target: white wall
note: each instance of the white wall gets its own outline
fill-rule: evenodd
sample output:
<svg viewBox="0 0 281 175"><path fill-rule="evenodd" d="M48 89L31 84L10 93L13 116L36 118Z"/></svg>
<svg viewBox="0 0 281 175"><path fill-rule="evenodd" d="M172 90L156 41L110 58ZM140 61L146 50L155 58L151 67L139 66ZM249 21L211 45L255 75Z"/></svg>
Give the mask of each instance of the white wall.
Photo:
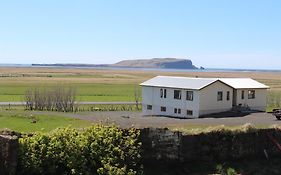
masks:
<svg viewBox="0 0 281 175"><path fill-rule="evenodd" d="M176 89L168 88L163 88L167 90L167 97L165 98L160 98L160 90L161 88L155 87L149 87L143 86L142 89L142 103L143 115L158 115L178 117L187 118L195 118L199 116L199 92L193 90L193 101L187 101L186 98L186 91L188 90L178 89L182 91L182 96L180 100L176 99L174 99L174 90ZM174 108L178 108L181 109L181 114L175 114L174 112ZM194 111L192 116L188 115L186 110L190 110ZM166 107L166 112L163 112L160 110L162 106ZM152 105L152 110L147 110L147 105Z"/></svg>
<svg viewBox="0 0 281 175"><path fill-rule="evenodd" d="M266 111L267 101L267 89L266 89L241 89L237 90L237 105L241 104L243 106L248 106L253 110ZM248 91L250 90L255 90L255 98L253 99L248 99ZM241 98L242 94L241 96L243 90L244 90L244 99Z"/></svg>
<svg viewBox="0 0 281 175"><path fill-rule="evenodd" d="M200 105L199 110L200 108L199 116L204 115L214 113L227 111L232 109L233 95L233 88L230 87L218 81L206 87L200 91ZM222 91L223 93L223 99L222 101L218 101L217 99L218 91ZM227 91L231 92L230 93L230 98L227 102Z"/></svg>
<svg viewBox="0 0 281 175"><path fill-rule="evenodd" d="M227 111L232 109L233 95L233 88L230 87L218 81L210 85L199 91L193 89L193 101L186 101L186 90L181 89L182 93L182 97L181 100L174 99L174 89L170 88L162 88L167 90L167 98L160 98L160 87L152 87L142 86L142 105L143 115L157 115L178 117L187 118L196 118L202 115ZM248 105L251 109L255 110L266 111L266 103L267 89L255 89L255 99L248 99L248 90L245 90L245 97L243 101L241 98L241 94L242 90L237 90L237 104ZM218 102L217 98L218 91L223 91L223 100ZM181 114L174 114L174 108L181 108ZM186 110L193 110L193 116L188 116ZM161 106L166 107L166 112L163 112L160 110ZM227 100L227 91L231 92L230 93L230 98L231 99ZM152 105L152 110L147 110L147 105Z"/></svg>

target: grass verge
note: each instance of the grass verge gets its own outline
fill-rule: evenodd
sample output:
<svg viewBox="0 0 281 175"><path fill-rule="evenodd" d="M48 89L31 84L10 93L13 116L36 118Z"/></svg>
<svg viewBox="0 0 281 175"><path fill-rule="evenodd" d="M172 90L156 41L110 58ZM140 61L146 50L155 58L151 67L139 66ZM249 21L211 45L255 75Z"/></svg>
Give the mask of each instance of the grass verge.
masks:
<svg viewBox="0 0 281 175"><path fill-rule="evenodd" d="M86 121L78 119L56 115L32 115L28 112L22 111L1 111L0 116L0 128L6 128L19 132L32 132L39 131L46 132L50 131L59 127L63 127L70 126L77 128L81 128L84 127L89 126L92 124L88 121Z"/></svg>

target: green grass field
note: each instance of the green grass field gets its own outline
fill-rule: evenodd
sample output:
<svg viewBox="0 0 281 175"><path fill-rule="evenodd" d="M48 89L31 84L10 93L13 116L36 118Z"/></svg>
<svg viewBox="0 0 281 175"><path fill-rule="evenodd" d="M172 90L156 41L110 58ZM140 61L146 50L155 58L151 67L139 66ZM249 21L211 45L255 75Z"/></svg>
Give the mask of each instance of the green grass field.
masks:
<svg viewBox="0 0 281 175"><path fill-rule="evenodd" d="M76 90L77 96L77 100L80 101L134 101L134 94L136 87L140 94L140 87L133 84L111 84L91 83L70 83L64 85L72 87ZM30 84L20 83L15 83L11 84L0 84L0 101L5 102L20 101L24 101L24 95L27 89L34 87L45 87L47 88L52 86L56 86L58 84L42 84L34 83Z"/></svg>
<svg viewBox="0 0 281 175"><path fill-rule="evenodd" d="M0 102L24 101L24 95L27 89L35 87L48 87L62 85L69 86L75 88L77 93L77 101L134 101L134 94L136 87L139 93L141 92L140 83L152 77L159 75L183 76L194 77L196 76L201 77L248 77L253 78L271 87L268 94L268 106L272 108L281 106L281 74L274 72L173 72L151 71L109 70L87 69L74 69L52 68L0 68Z"/></svg>
<svg viewBox="0 0 281 175"><path fill-rule="evenodd" d="M248 77L253 78L271 87L268 93L268 110L275 108L281 107L281 73L275 72L177 72L147 71L113 70L81 69L46 68L0 68L0 102L24 101L24 95L27 89L35 87L47 87L62 85L76 89L77 95L76 101L134 101L134 93L137 88L139 95L141 92L140 83L148 79L158 75L182 76L193 77L197 76L200 77Z"/></svg>
<svg viewBox="0 0 281 175"><path fill-rule="evenodd" d="M51 130L55 129L59 127L64 127L68 126L80 128L81 128L92 125L89 121L85 121L73 118L56 115L31 115L30 113L22 111L15 111L11 110L13 111L1 111L0 114L0 129L7 128L8 128L15 131L22 132L34 132L36 131L47 132ZM32 123L32 122L35 118L36 122L37 123Z"/></svg>

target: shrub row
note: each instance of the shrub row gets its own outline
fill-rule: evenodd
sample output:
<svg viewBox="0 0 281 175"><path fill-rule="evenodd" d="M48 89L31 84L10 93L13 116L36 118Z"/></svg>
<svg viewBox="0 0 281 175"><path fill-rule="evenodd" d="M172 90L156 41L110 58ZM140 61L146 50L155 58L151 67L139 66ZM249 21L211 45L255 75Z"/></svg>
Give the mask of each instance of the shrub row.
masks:
<svg viewBox="0 0 281 175"><path fill-rule="evenodd" d="M74 112L78 112L89 111L93 112L96 111L137 111L141 110L141 107L138 107L138 110L135 104L119 105L120 104L112 105L105 105L101 104L103 105L92 105L94 106L89 105L79 106L75 107Z"/></svg>
<svg viewBox="0 0 281 175"><path fill-rule="evenodd" d="M105 174L112 175L132 175L141 174L140 155L140 151L141 143L138 141L139 131L134 129L124 131L114 126L95 125L80 131L76 129L72 128L57 129L47 134L37 133L32 136L25 136L19 140L20 144L19 159L18 171L22 174L86 174L97 174L101 175Z"/></svg>

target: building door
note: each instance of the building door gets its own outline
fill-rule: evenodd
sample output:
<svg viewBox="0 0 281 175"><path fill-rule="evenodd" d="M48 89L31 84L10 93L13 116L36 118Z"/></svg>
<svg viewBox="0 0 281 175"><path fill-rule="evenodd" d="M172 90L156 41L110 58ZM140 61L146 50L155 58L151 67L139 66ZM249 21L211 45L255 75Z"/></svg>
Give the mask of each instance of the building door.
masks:
<svg viewBox="0 0 281 175"><path fill-rule="evenodd" d="M237 91L235 88L233 91L233 101L232 106L237 106Z"/></svg>

